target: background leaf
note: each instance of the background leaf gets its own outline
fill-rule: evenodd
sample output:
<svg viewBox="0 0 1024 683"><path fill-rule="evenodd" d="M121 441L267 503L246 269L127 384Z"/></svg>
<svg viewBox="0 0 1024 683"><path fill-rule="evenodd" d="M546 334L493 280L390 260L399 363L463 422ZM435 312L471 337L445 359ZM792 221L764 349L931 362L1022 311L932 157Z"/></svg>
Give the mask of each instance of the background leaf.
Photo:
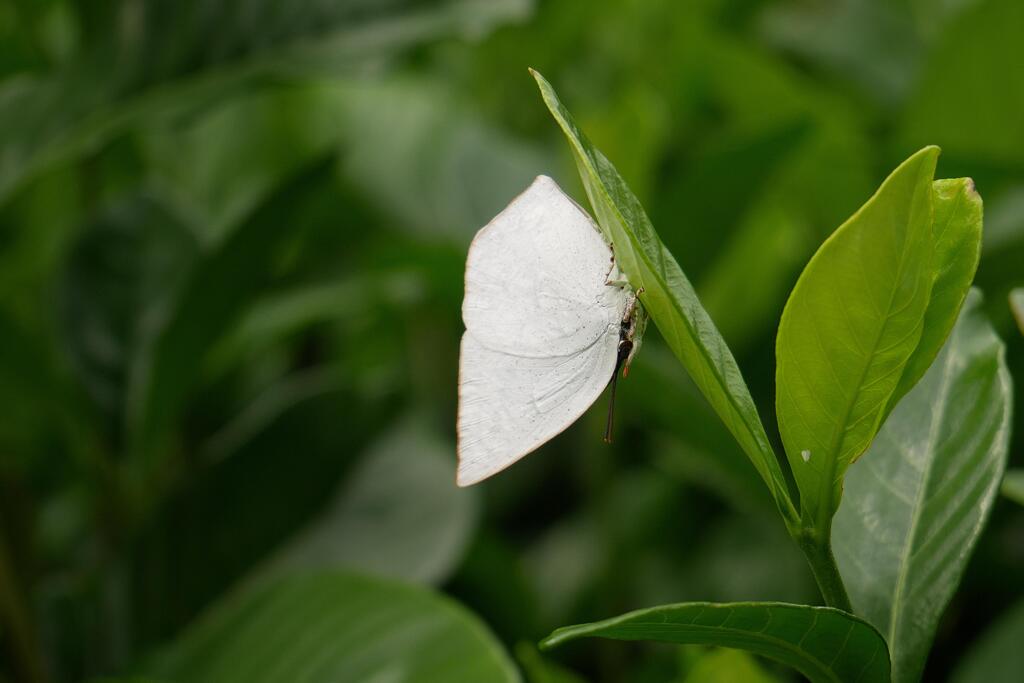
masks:
<svg viewBox="0 0 1024 683"><path fill-rule="evenodd" d="M698 659L688 671L683 683L773 683L779 680L761 667L755 658L743 651L721 648L714 648Z"/></svg>
<svg viewBox="0 0 1024 683"><path fill-rule="evenodd" d="M1002 484L1001 490L1003 495L1023 505L1024 505L1024 469L1011 469L1006 471Z"/></svg>
<svg viewBox="0 0 1024 683"><path fill-rule="evenodd" d="M202 682L316 681L414 683L493 681L499 683L519 681L519 676L508 657L481 624L458 605L429 591L383 580L335 572L321 572L282 580L230 594L184 633L181 639L140 667L143 673L158 680L184 680Z"/></svg>
<svg viewBox="0 0 1024 683"><path fill-rule="evenodd" d="M1014 683L1024 669L1024 650L1020 647L1024 639L1024 600L1010 607L1002 617L990 626L972 646L953 672L950 678L951 683Z"/></svg>
<svg viewBox="0 0 1024 683"><path fill-rule="evenodd" d="M452 486L455 470L450 455L452 445L408 423L399 427L371 449L348 477L327 511L278 551L258 574L261 579L308 570L343 569L413 582L435 584L447 578L462 556L475 523L476 490L457 489Z"/></svg>
<svg viewBox="0 0 1024 683"><path fill-rule="evenodd" d="M1020 329L1022 334L1024 334L1024 288L1019 288L1011 291L1009 299L1011 308L1013 310L1014 316Z"/></svg>
<svg viewBox="0 0 1024 683"><path fill-rule="evenodd" d="M939 619L956 588L996 496L1006 462L1011 412L1011 384L1005 364L1003 346L979 310L980 295L969 300L945 348L919 385L896 408L868 453L847 472L845 496L832 528L835 554L856 610L885 634L892 654L894 682L915 681L920 677Z"/></svg>
<svg viewBox="0 0 1024 683"><path fill-rule="evenodd" d="M203 359L213 343L237 320L252 297L267 288L280 273L279 260L286 244L298 238L300 229L317 225L321 213L332 198L320 190L332 181L329 165L317 162L295 173L288 183L251 215L224 243L219 245L198 263L162 325L152 331L146 345L139 353L131 388L133 403L128 422L129 447L147 467L158 459L167 431L172 428L181 406L203 367Z"/></svg>
<svg viewBox="0 0 1024 683"><path fill-rule="evenodd" d="M857 618L833 608L771 603L684 603L640 610L604 621L558 629L542 642L542 647L549 648L583 637L598 637L628 640L651 640L670 643L715 645L745 650L771 658L795 668L814 682L889 681L889 662L885 642L874 628Z"/></svg>
<svg viewBox="0 0 1024 683"><path fill-rule="evenodd" d="M827 529L841 497L845 469L869 446L884 416L884 411L921 336L933 278L932 213L932 179L939 150L928 147L912 156L892 173L873 197L825 242L805 268L785 307L777 336L776 404L781 435L801 494L801 509L807 525L822 530Z"/></svg>
<svg viewBox="0 0 1024 683"><path fill-rule="evenodd" d="M413 46L440 36L463 33L481 34L497 23L523 17L530 9L529 0L503 0L491 2L449 0L429 9L419 3L394 0L374 4L353 0L327 4L307 2L305 11L286 3L239 3L215 12L198 1L174 8L178 21L168 20L168 9L155 0L140 3L114 2L87 19L85 49L74 65L43 77L15 79L0 85L0 126L11 134L0 154L0 200L43 168L103 144L131 126L185 113L273 78L304 77L364 69ZM135 22L122 21L123 12L134 11Z"/></svg>

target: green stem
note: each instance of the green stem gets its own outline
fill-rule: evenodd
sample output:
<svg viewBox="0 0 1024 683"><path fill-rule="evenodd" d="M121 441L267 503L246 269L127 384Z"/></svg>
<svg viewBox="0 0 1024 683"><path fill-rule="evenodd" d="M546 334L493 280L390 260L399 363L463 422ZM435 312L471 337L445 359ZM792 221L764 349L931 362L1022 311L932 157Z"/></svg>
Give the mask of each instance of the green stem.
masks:
<svg viewBox="0 0 1024 683"><path fill-rule="evenodd" d="M851 604L831 548L830 533L822 535L810 530L804 530L793 535L795 539L806 557L825 602L829 606L848 612L853 613Z"/></svg>

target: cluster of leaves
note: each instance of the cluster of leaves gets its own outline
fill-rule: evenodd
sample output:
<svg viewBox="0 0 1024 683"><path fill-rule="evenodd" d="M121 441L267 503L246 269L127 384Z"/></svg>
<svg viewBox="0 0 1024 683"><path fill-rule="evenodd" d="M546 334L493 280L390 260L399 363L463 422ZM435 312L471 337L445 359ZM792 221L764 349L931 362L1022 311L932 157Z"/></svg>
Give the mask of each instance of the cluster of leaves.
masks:
<svg viewBox="0 0 1024 683"><path fill-rule="evenodd" d="M586 139L545 78L534 72L549 108L567 137L599 224L616 249L617 260L668 344L761 474L794 540L803 549L823 595L833 610L777 603L686 603L644 610L604 622L559 630L545 642L550 645L585 635L719 645L750 650L792 665L813 681L886 681L915 681L920 677L937 622L960 578L1002 480L1008 447L1012 394L1001 343L970 302L949 341L978 264L982 227L981 201L970 179L933 181L939 149L926 147L899 166L868 201L821 246L802 273L783 311L777 339L777 410L781 435L800 499L796 507L737 364L681 269L655 233L642 207L609 160ZM852 482L834 537L831 522L839 508L848 467L869 449L883 423L887 429ZM838 546L858 611L878 630L857 618L833 559L832 542ZM923 377L927 377L888 423L886 418ZM944 355L932 371L927 371L944 345Z"/></svg>
<svg viewBox="0 0 1024 683"><path fill-rule="evenodd" d="M1024 13L1016 0L928 3L603 0L579 4L514 0L330 0L166 3L155 0L0 0L0 398L0 680L76 680L104 674L143 680L545 681L786 680L792 667L823 679L884 676L887 653L897 680L913 679L934 639L927 681L957 664L956 681L996 681L1019 661L1023 513L1019 466L997 497L1008 415L1000 347L986 318L1006 341L1011 374L1022 375L1022 343L1006 301L1024 259L1024 100L1004 79L1018 64ZM605 448L597 415L477 492L452 486L456 364L465 249L473 232L541 172L572 190L575 176L525 69L533 64L559 84L588 132L637 194L569 127L586 197L639 279L658 327L620 390L619 441ZM799 427L801 415L823 416L807 395L774 396L776 324L783 317L786 350L832 357L851 348L816 350L801 314L823 324L846 324L832 309L836 265L815 256L782 315L787 296L811 255L912 149L940 144L942 175L972 175L985 197L985 232L976 284L942 350L974 266L959 258L956 240L973 240L972 195L963 181L932 181L933 150L912 157L866 206L897 211L913 187L936 215L905 238L939 244L930 256L903 243L870 247L878 270L901 249L922 258L904 276L928 280L891 335L899 360L872 366L881 407L828 389L827 395L866 412L855 439L834 448L844 491L828 486L825 426ZM853 611L807 606L837 565ZM837 379L818 358L810 381L850 387L857 368L845 357ZM575 641L542 656L532 644L559 625L583 622L550 642ZM869 277L840 290L881 296L890 279ZM673 648L578 637L650 638L654 623ZM841 229L850 239L870 228L862 211ZM596 621L643 605L673 606ZM779 375L801 369L779 353ZM818 557L816 578L799 551Z"/></svg>

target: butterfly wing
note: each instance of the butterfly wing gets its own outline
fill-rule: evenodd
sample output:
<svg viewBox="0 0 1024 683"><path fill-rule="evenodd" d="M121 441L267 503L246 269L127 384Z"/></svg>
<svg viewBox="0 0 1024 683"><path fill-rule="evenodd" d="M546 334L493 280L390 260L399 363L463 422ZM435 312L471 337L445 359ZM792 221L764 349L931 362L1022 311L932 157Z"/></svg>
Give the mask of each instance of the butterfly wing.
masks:
<svg viewBox="0 0 1024 683"><path fill-rule="evenodd" d="M462 339L460 359L460 393L457 425L459 462L456 480L461 487L476 483L504 469L558 434L578 419L598 398L607 385L616 364L618 335L604 335L591 346L571 355L539 357L519 356L488 349L467 332Z"/></svg>
<svg viewBox="0 0 1024 683"><path fill-rule="evenodd" d="M552 179L540 175L531 186L477 234L470 247L467 262L463 317L467 330L487 349L534 357L571 354L587 346L613 326L617 332L624 308L625 294L620 288L605 285L612 263L612 253L585 212L561 191Z"/></svg>
<svg viewBox="0 0 1024 683"><path fill-rule="evenodd" d="M459 485L469 485L500 471L564 430L582 415L606 387L615 366L621 320L627 304L627 292L605 283L611 266L611 252L588 217L551 179L541 176L475 237L468 256L463 317L467 328L461 344L458 423Z"/></svg>

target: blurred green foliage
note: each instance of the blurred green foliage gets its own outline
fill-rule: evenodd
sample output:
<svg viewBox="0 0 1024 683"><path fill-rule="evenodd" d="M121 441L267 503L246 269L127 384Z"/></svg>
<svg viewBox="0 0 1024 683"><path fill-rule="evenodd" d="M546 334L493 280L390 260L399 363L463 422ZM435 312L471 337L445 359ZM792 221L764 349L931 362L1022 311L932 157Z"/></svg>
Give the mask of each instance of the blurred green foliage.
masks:
<svg viewBox="0 0 1024 683"><path fill-rule="evenodd" d="M985 200L985 242L977 279L1019 389L1024 379L1024 343L1006 303L1010 289L1024 285L1024 6L1017 0L592 0L309 0L295 1L0 0L0 402L0 680L75 680L102 675L163 675L218 617L275 582L328 581L339 592L364 573L432 586L479 615L531 679L614 681L693 680L715 654L589 639L543 657L523 646L563 624L591 621L639 607L683 600L815 600L813 582L753 468L653 332L621 390L617 443L601 444L600 408L519 466L470 492L442 484L454 467L453 425L464 255L471 235L539 173L552 175L579 200L584 196L566 150L525 68L542 70L637 194L734 352L766 426L774 423L774 336L784 300L809 256L901 160L926 143L943 147L937 177L972 176ZM992 643L1021 641L1013 615L981 634L1024 595L1024 508L1002 498L941 624L924 680L941 679L978 640L960 675L998 660ZM1017 416L1010 464L1020 468L1024 426ZM405 588L426 608L441 603L424 588ZM461 607L451 628L480 629ZM715 669L758 667L751 659L730 659ZM766 665L765 680L789 675Z"/></svg>

